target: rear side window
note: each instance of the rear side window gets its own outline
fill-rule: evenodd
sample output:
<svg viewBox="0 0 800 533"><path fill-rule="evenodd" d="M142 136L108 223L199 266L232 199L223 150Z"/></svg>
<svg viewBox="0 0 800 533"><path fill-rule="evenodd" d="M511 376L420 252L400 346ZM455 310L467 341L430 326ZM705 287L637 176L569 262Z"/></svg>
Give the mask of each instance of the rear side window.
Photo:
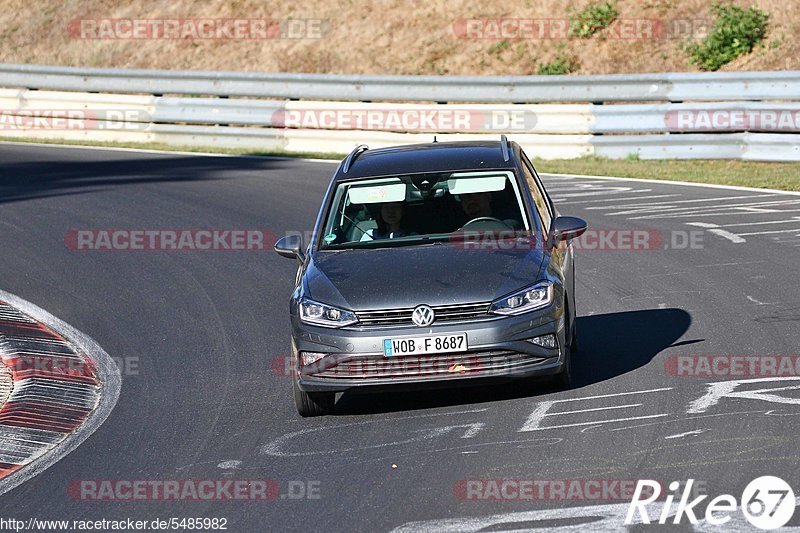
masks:
<svg viewBox="0 0 800 533"><path fill-rule="evenodd" d="M552 214L550 210L550 206L540 185L534 174L532 165L524 154L520 151L522 155L523 168L526 181L531 192L533 198L545 232L549 232L551 228Z"/></svg>

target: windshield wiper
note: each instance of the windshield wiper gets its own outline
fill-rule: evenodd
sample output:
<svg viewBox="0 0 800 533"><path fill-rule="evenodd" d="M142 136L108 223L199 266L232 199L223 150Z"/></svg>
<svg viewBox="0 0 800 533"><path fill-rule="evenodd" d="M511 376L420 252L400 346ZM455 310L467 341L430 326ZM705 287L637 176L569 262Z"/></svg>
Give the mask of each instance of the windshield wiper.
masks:
<svg viewBox="0 0 800 533"><path fill-rule="evenodd" d="M325 249L330 250L373 249L382 249L398 247L428 245L441 244L441 239L430 236L414 236L414 238L405 237L393 239L374 239L371 241L353 241L345 243L328 245Z"/></svg>

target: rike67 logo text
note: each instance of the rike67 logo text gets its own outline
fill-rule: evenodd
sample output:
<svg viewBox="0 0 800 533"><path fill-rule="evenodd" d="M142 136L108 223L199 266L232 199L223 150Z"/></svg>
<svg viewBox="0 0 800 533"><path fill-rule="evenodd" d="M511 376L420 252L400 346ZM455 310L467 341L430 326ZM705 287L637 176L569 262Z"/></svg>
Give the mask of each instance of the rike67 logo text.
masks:
<svg viewBox="0 0 800 533"><path fill-rule="evenodd" d="M794 514L795 498L793 490L783 479L773 476L762 476L750 482L745 488L739 501L732 495L728 494L719 495L708 502L705 509L704 522L715 527L728 523L739 508L747 521L756 528L767 530L776 529L787 524ZM702 495L690 501L694 479L688 479L681 494L676 494L682 484L677 481L670 482L669 489L657 520L657 524L680 524L684 518L694 525L698 524L697 508L708 496ZM638 480L625 520L626 525L632 524L637 514L639 523L650 524L651 520L647 507L657 501L661 495L661 485L655 480ZM673 513L673 502L677 497L678 502Z"/></svg>

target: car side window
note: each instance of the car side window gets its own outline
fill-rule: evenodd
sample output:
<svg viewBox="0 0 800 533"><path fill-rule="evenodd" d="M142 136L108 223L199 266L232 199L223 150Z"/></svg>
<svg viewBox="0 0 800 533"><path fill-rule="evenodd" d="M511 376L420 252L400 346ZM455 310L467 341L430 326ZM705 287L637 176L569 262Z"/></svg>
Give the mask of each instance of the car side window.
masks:
<svg viewBox="0 0 800 533"><path fill-rule="evenodd" d="M544 231L549 232L551 228L552 216L551 208L537 178L536 177L531 163L522 151L520 151L522 158L522 165L526 181L531 192L533 198L536 205L537 211L542 222Z"/></svg>

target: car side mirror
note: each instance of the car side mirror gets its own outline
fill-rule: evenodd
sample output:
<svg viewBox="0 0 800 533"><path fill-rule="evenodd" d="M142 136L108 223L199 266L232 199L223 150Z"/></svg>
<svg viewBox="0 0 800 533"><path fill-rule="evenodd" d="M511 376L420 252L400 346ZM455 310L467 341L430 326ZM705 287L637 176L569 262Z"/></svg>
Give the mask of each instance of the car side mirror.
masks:
<svg viewBox="0 0 800 533"><path fill-rule="evenodd" d="M580 218L569 216L559 216L553 223L551 231L551 242L555 245L562 241L567 241L578 237L586 231L588 227L587 222Z"/></svg>
<svg viewBox="0 0 800 533"><path fill-rule="evenodd" d="M303 262L305 258L302 243L302 237L299 235L287 235L278 240L273 247L274 251L280 256L288 258L296 258L298 261Z"/></svg>

